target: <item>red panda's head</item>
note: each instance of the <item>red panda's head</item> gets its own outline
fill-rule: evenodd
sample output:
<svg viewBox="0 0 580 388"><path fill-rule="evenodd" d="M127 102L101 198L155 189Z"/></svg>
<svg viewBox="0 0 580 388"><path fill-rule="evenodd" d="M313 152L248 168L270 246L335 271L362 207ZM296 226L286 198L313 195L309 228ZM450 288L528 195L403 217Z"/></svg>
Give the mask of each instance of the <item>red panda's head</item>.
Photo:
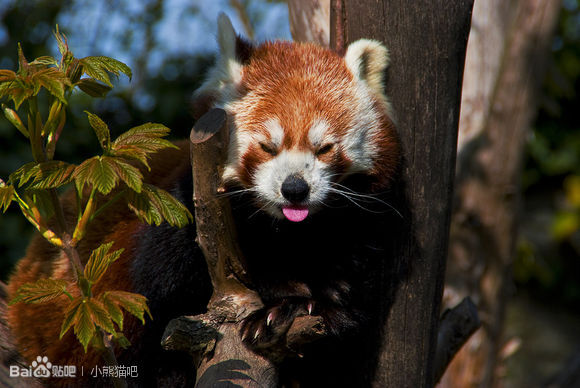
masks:
<svg viewBox="0 0 580 388"><path fill-rule="evenodd" d="M384 189L392 178L398 163L398 144L394 130L389 104L383 90L382 77L388 62L387 49L377 41L362 39L349 45L343 57L330 50L311 44L284 42L268 42L255 46L237 36L229 19L223 14L219 18L218 40L220 51L217 62L203 85L195 92L195 99L203 108L218 107L224 108L230 117L230 140L228 158L223 177L226 182L235 182L253 191L262 208L277 218L285 217L292 221L300 221L321 207L343 179L352 174L363 174L372 178L374 190Z"/></svg>

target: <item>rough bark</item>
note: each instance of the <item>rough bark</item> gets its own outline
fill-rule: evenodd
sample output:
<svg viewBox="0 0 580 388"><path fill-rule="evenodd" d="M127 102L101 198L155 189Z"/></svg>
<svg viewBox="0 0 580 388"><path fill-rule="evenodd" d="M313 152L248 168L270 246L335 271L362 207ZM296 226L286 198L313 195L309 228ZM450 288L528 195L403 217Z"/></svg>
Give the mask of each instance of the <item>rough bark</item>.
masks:
<svg viewBox="0 0 580 388"><path fill-rule="evenodd" d="M434 357L447 250L456 149L463 66L473 1L367 1L353 2L333 0L331 4L331 45L342 53L348 43L363 37L383 41L390 50L391 63L386 88L394 109L402 146L403 157L400 181L395 189L400 197L399 209L403 214L404 220L392 250L386 258L383 273L384 316L383 337L374 384L378 387L433 387Z"/></svg>
<svg viewBox="0 0 580 388"><path fill-rule="evenodd" d="M455 201L451 232L450 254L447 275L446 300L451 305L468 295L475 299L482 317L483 329L476 333L452 363L440 386L444 387L497 386L496 368L498 363L498 354L503 342L502 331L506 305L509 296L511 283L511 269L517 237L517 215L520 204L520 178L524 145L536 109L537 95L561 1L525 0L514 1L490 0L476 2L468 48L463 88Z"/></svg>

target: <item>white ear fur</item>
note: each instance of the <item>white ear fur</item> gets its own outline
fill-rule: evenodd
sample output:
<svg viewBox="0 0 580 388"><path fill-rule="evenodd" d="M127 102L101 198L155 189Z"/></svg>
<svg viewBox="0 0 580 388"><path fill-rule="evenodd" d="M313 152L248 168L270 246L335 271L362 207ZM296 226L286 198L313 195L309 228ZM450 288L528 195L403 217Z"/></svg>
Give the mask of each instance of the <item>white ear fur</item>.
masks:
<svg viewBox="0 0 580 388"><path fill-rule="evenodd" d="M234 29L230 19L226 14L222 12L218 17L218 42L220 50L220 54L222 59L235 59L236 51L236 33Z"/></svg>
<svg viewBox="0 0 580 388"><path fill-rule="evenodd" d="M234 89L232 86L240 83L243 75L243 67L236 55L236 33L228 16L224 13L220 13L218 17L218 28L217 39L219 47L219 53L214 66L209 72L205 81L194 93L194 99L199 97L209 92L209 94L218 97L226 98L227 95L233 93Z"/></svg>
<svg viewBox="0 0 580 388"><path fill-rule="evenodd" d="M380 96L384 96L383 85L383 74L385 69L388 65L389 57L387 48L379 41L366 39L360 39L350 44L347 49L344 59L347 66L356 79L364 82L376 93Z"/></svg>

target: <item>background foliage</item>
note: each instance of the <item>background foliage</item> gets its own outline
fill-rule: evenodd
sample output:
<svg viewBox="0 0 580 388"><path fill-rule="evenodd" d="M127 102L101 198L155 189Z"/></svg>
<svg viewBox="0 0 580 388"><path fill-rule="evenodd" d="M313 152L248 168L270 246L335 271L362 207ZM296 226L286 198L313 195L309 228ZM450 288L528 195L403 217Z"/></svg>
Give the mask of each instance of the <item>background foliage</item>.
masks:
<svg viewBox="0 0 580 388"><path fill-rule="evenodd" d="M519 255L514 266L514 277L517 285L529 292L534 298L553 304L559 304L579 311L580 305L580 115L578 111L580 104L580 11L580 2L576 0L565 0L553 44L551 65L544 83L540 110L527 146L526 163L522 180L524 191L524 206L521 226L522 236L519 248Z"/></svg>

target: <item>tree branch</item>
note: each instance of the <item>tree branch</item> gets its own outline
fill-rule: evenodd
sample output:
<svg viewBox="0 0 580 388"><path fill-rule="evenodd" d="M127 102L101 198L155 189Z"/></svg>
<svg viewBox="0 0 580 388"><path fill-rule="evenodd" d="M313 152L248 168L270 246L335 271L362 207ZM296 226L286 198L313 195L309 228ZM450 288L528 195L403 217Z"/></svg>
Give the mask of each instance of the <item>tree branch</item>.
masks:
<svg viewBox="0 0 580 388"><path fill-rule="evenodd" d="M197 387L212 386L218 381L228 380L249 387L261 387L276 386L278 381L277 362L292 354L296 354L303 345L327 334L321 317L301 317L296 319L289 331L285 343L274 349L268 349L268 358L253 352L243 344L239 332L239 323L250 314L263 306L260 296L249 287L251 281L245 269L245 263L236 239L236 230L228 199L215 194L224 191L221 180L228 141L227 113L221 109L213 109L199 119L190 135L192 164L197 241L205 257L213 288L213 294L208 305L208 313L190 317L180 317L171 321L166 328L162 341L164 349L186 351L193 355L197 370Z"/></svg>

